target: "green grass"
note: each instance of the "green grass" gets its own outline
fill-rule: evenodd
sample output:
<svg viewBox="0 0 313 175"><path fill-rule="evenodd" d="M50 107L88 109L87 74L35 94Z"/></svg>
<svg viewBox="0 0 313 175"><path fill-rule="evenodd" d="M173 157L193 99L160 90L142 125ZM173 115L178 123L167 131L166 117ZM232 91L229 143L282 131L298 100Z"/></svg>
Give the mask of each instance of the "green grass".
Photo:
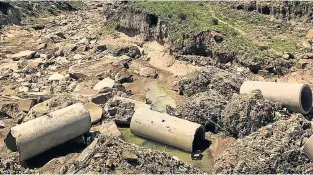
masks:
<svg viewBox="0 0 313 175"><path fill-rule="evenodd" d="M142 1L132 3L137 7L150 10L160 17L161 19L169 22L169 38L171 43L175 43L180 42L184 33L188 33L195 34L201 31L215 31L223 36L224 40L219 45L217 49L221 49L224 53L231 52L236 52L238 56L248 53L256 54L260 57L264 56L276 59L280 57L279 54L283 52L295 52L297 49L297 43L299 40L300 36L305 35L303 31L294 31L294 26L287 23L281 23L274 20L270 20L268 17L257 12L246 12L239 10L233 9L230 7L230 3L221 2L189 2L183 1L161 2ZM260 51L261 46L269 46L268 50ZM214 25L212 22L213 19L218 19L219 21L218 25Z"/></svg>

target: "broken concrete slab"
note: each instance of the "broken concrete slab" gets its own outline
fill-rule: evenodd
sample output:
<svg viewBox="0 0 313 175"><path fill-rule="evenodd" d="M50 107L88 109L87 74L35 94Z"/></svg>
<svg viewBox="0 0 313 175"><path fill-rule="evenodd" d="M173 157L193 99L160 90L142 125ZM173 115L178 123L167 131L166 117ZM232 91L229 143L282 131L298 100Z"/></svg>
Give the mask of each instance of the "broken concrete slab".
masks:
<svg viewBox="0 0 313 175"><path fill-rule="evenodd" d="M95 131L99 131L100 133L100 135L107 137L121 137L122 135L114 121L110 121L110 122L103 123L102 125L97 126L91 130Z"/></svg>
<svg viewBox="0 0 313 175"><path fill-rule="evenodd" d="M21 59L29 59L33 58L36 53L36 51L24 50L26 51L22 51L18 53L11 55L11 57L13 60L14 61L19 61Z"/></svg>
<svg viewBox="0 0 313 175"><path fill-rule="evenodd" d="M31 108L37 103L37 99L19 99L18 102L19 107L24 111L26 112L30 111Z"/></svg>
<svg viewBox="0 0 313 175"><path fill-rule="evenodd" d="M66 77L62 74L55 72L57 73L52 74L48 79L50 81L58 81L66 79L64 78Z"/></svg>
<svg viewBox="0 0 313 175"><path fill-rule="evenodd" d="M110 93L103 93L95 95L91 97L90 96L90 101L96 104L105 104L112 96L112 94Z"/></svg>
<svg viewBox="0 0 313 175"><path fill-rule="evenodd" d="M113 88L113 87L115 83L116 82L112 79L110 78L106 78L100 81L95 85L93 89L101 91L100 90L107 87L109 88Z"/></svg>
<svg viewBox="0 0 313 175"><path fill-rule="evenodd" d="M90 89L81 89L77 91L74 90L73 94L78 97L92 97L98 94L99 92L98 90Z"/></svg>
<svg viewBox="0 0 313 175"><path fill-rule="evenodd" d="M101 107L100 107L94 103L88 103L86 106L90 114L92 124L94 124L100 121L102 116L103 111Z"/></svg>
<svg viewBox="0 0 313 175"><path fill-rule="evenodd" d="M69 74L74 78L79 79L83 79L89 77L95 77L106 74L110 73L115 75L118 72L122 69L124 68L124 62L127 62L122 60L110 59L106 58L99 61L87 62L83 64L71 66L69 69Z"/></svg>
<svg viewBox="0 0 313 175"><path fill-rule="evenodd" d="M81 164L82 164L92 157L96 150L96 147L99 141L97 137L88 147L84 149L82 153L76 158L76 161Z"/></svg>

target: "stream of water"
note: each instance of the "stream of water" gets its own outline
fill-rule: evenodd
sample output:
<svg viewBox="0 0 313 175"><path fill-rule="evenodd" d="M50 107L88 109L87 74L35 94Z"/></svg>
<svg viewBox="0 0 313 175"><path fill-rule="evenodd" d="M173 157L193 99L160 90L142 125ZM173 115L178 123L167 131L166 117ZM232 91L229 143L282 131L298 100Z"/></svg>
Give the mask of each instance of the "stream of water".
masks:
<svg viewBox="0 0 313 175"><path fill-rule="evenodd" d="M207 149L203 152L203 156L201 160L192 160L191 157L190 153L186 152L174 147L170 146L154 141L133 135L130 131L130 128L119 128L123 136L125 141L154 150L167 152L169 155L178 157L178 158L184 162L192 165L202 170L203 171L210 173L212 169L213 163L213 158L209 149Z"/></svg>

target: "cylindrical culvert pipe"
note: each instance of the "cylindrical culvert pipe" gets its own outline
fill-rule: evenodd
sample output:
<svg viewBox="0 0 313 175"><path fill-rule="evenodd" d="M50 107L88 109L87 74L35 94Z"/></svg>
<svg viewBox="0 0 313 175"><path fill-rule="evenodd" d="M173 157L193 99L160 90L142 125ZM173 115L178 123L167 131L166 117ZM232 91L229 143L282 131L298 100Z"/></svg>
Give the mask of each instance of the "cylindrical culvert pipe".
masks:
<svg viewBox="0 0 313 175"><path fill-rule="evenodd" d="M198 124L162 113L145 108L140 108L135 111L130 124L130 129L133 134L153 140L175 147L176 147L188 152L193 152L201 148L205 138L205 132L204 127Z"/></svg>
<svg viewBox="0 0 313 175"><path fill-rule="evenodd" d="M312 162L313 160L313 134L307 141L304 146L303 149L304 154L309 157Z"/></svg>
<svg viewBox="0 0 313 175"><path fill-rule="evenodd" d="M65 142L76 137L88 132L91 127L91 121L90 114L82 103L75 104L40 117L21 124L11 128L11 130L5 140L6 145L10 150L19 152L19 160L22 161L32 157L49 149Z"/></svg>
<svg viewBox="0 0 313 175"><path fill-rule="evenodd" d="M248 94L257 89L261 90L262 94L265 98L270 100L274 102L281 102L289 111L302 113L303 114L307 114L310 112L312 105L312 91L308 84L286 83L271 82L249 81L245 81L242 85L240 89L240 94Z"/></svg>

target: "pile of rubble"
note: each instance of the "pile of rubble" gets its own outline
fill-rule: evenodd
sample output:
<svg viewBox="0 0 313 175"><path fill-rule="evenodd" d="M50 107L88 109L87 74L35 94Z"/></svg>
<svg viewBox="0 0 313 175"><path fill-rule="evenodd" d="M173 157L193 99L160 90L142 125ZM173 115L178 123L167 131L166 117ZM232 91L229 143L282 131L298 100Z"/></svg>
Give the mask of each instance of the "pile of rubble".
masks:
<svg viewBox="0 0 313 175"><path fill-rule="evenodd" d="M249 173L253 174L260 173L266 174L287 173L312 173L312 165L309 164L310 160L302 153L302 148L306 141L312 134L312 127L310 122L305 119L302 115L294 115L286 120L280 120L274 123L261 128L257 131L250 134L250 135L238 140L232 144L215 160L214 171L216 173Z"/></svg>
<svg viewBox="0 0 313 175"><path fill-rule="evenodd" d="M66 172L67 173L89 174L98 173L110 173L123 174L127 173L136 174L147 173L152 174L175 173L189 173L187 174L201 173L201 171L191 166L184 163L176 158L172 157L165 153L154 151L147 149L142 148L133 144L128 143L119 138L108 138L102 137L95 140L86 148L91 151L85 154L84 159L79 159L71 164Z"/></svg>
<svg viewBox="0 0 313 175"><path fill-rule="evenodd" d="M273 122L275 120L275 116L274 112L282 109L282 103L274 103L268 100L264 99L264 98L259 90L256 90L253 94L249 95L244 94L240 95L234 94L233 96L227 104L221 115L221 118L219 122L222 127L218 129L224 129L221 131L226 131L228 135L232 136L236 138L242 138L257 130L261 127Z"/></svg>

